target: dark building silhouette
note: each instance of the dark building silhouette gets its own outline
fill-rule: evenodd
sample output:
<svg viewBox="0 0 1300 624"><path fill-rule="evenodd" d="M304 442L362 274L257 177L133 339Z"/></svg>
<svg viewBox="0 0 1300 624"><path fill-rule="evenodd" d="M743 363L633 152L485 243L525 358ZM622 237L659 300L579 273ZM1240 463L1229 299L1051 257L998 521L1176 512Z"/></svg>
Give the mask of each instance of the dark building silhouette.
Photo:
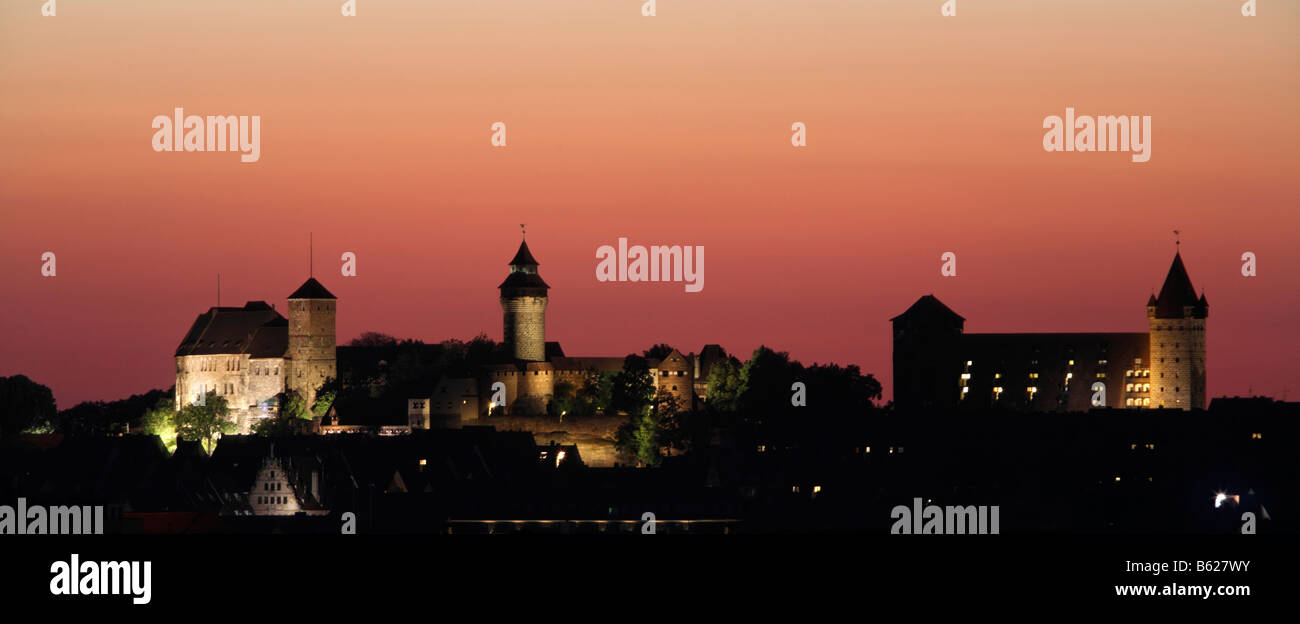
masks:
<svg viewBox="0 0 1300 624"><path fill-rule="evenodd" d="M894 404L904 409L953 407L959 405L996 406L1029 411L1083 411L1094 407L1202 409L1206 407L1205 332L1208 303L1204 295L1197 296L1180 255L1176 255L1158 295L1147 299L1148 333L1056 333L964 334L965 319L930 294L922 297L893 320Z"/></svg>

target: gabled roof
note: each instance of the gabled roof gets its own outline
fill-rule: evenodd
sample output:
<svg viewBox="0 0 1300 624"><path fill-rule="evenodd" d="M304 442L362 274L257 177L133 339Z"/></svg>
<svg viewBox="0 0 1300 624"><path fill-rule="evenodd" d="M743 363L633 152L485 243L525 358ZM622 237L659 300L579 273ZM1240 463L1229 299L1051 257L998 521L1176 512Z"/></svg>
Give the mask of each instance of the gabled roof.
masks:
<svg viewBox="0 0 1300 624"><path fill-rule="evenodd" d="M252 358L283 357L288 346L288 324L286 319L264 302L247 302L243 308L227 307L214 307L197 317L175 352L176 356L223 354L249 354Z"/></svg>
<svg viewBox="0 0 1300 624"><path fill-rule="evenodd" d="M334 295L327 290L321 283L313 278L309 278L306 282L290 295L287 299L337 299Z"/></svg>
<svg viewBox="0 0 1300 624"><path fill-rule="evenodd" d="M1180 254L1176 253L1171 267L1156 299L1156 318L1182 318L1184 314L1184 307L1200 308L1200 301L1195 292L1183 262Z"/></svg>
<svg viewBox="0 0 1300 624"><path fill-rule="evenodd" d="M921 297L905 311L901 314L891 319L892 322L917 318L931 318L952 319L962 323L966 320L941 302L934 295L930 294Z"/></svg>

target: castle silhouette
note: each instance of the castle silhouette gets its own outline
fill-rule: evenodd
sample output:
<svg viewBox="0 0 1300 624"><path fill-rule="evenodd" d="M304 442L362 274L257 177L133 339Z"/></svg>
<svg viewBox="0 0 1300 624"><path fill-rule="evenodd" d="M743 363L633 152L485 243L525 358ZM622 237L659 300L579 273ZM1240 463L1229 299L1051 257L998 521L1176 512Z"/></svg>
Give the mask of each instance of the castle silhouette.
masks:
<svg viewBox="0 0 1300 624"><path fill-rule="evenodd" d="M1158 296L1151 294L1146 305L1150 331L1137 333L1044 333L964 334L964 318L929 294L892 319L894 400L899 409L946 408L967 404L982 406L996 405L1026 411L1083 411L1094 407L1204 409L1206 405L1206 321L1209 306L1204 293L1197 297L1180 254L1176 254Z"/></svg>

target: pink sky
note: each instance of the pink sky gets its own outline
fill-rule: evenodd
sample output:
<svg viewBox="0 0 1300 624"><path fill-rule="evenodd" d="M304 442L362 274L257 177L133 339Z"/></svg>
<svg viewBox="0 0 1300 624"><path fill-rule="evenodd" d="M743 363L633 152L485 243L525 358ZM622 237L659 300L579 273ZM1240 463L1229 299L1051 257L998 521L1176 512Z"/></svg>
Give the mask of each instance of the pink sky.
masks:
<svg viewBox="0 0 1300 624"><path fill-rule="evenodd" d="M1193 284L1208 293L1210 395L1300 393L1296 318L1300 318L1299 183L1300 6L1263 2L1258 17L1242 18L1235 0L1053 2L960 0L958 17L939 17L939 0L788 2L660 1L654 19L640 16L640 1L359 2L357 18L340 17L336 2L65 2L54 18L40 17L39 2L0 3L0 361L0 375L25 374L53 388L60 407L167 387L174 381L171 354L195 316L215 303L215 275L223 275L223 304L263 300L278 304L307 277L307 232L316 233L316 276L339 297L339 343L371 330L431 341L502 333L497 293L523 221L551 293L547 336L577 355L619 355L665 341L689 352L713 342L743 356L764 343L803 360L857 364L889 385L890 317L930 292L967 318L968 331L1140 331L1146 328L1144 302L1169 267L1177 228ZM686 294L680 284L609 284L595 281L595 249L623 236L642 244L702 245L707 249L705 291ZM243 165L235 153L156 153L150 120L179 106L191 114L261 115L261 161ZM1152 159L1139 165L1121 153L1046 153L1041 120L1069 107L1088 115L1151 115ZM508 124L508 148L492 148L489 127L498 120ZM939 255L958 253L958 277L939 277ZM1242 277L1240 255L1249 250L1260 258L1257 277ZM358 254L358 277L337 273L344 250ZM791 147L790 125L807 123L808 147ZM44 251L57 253L58 277L40 276Z"/></svg>

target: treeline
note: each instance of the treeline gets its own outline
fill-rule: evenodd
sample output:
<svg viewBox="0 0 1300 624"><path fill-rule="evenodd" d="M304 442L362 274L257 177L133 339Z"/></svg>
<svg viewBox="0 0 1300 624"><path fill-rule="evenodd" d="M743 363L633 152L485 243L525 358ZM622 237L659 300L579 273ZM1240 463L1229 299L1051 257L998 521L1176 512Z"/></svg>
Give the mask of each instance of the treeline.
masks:
<svg viewBox="0 0 1300 624"><path fill-rule="evenodd" d="M432 383L444 376L464 378L478 376L484 365L511 361L505 347L482 334L468 341L452 339L436 344L427 344L419 340L407 339L400 340L392 336L376 332L366 332L338 350L338 396L347 398L362 397L378 398L419 396L429 391Z"/></svg>
<svg viewBox="0 0 1300 624"><path fill-rule="evenodd" d="M64 410L58 410L50 388L21 375L0 378L0 435L10 435L20 433L61 433L67 435L105 435L138 431L143 428L147 412L161 403L174 403L172 390L154 390L113 401L85 401Z"/></svg>
<svg viewBox="0 0 1300 624"><path fill-rule="evenodd" d="M616 447L640 465L658 465L673 449L685 452L708 445L716 432L738 428L815 428L825 423L862 418L875 409L875 401L882 397L882 386L871 374L863 375L857 365L814 364L806 366L782 352L763 346L755 350L748 361L743 362L730 355L713 365L709 373L707 400L695 406L682 405L669 393L656 391L647 360L655 352L663 353L665 345L657 345L641 356L631 355L625 359L623 370L610 379L609 406L619 412L628 414L629 420L616 433Z"/></svg>

